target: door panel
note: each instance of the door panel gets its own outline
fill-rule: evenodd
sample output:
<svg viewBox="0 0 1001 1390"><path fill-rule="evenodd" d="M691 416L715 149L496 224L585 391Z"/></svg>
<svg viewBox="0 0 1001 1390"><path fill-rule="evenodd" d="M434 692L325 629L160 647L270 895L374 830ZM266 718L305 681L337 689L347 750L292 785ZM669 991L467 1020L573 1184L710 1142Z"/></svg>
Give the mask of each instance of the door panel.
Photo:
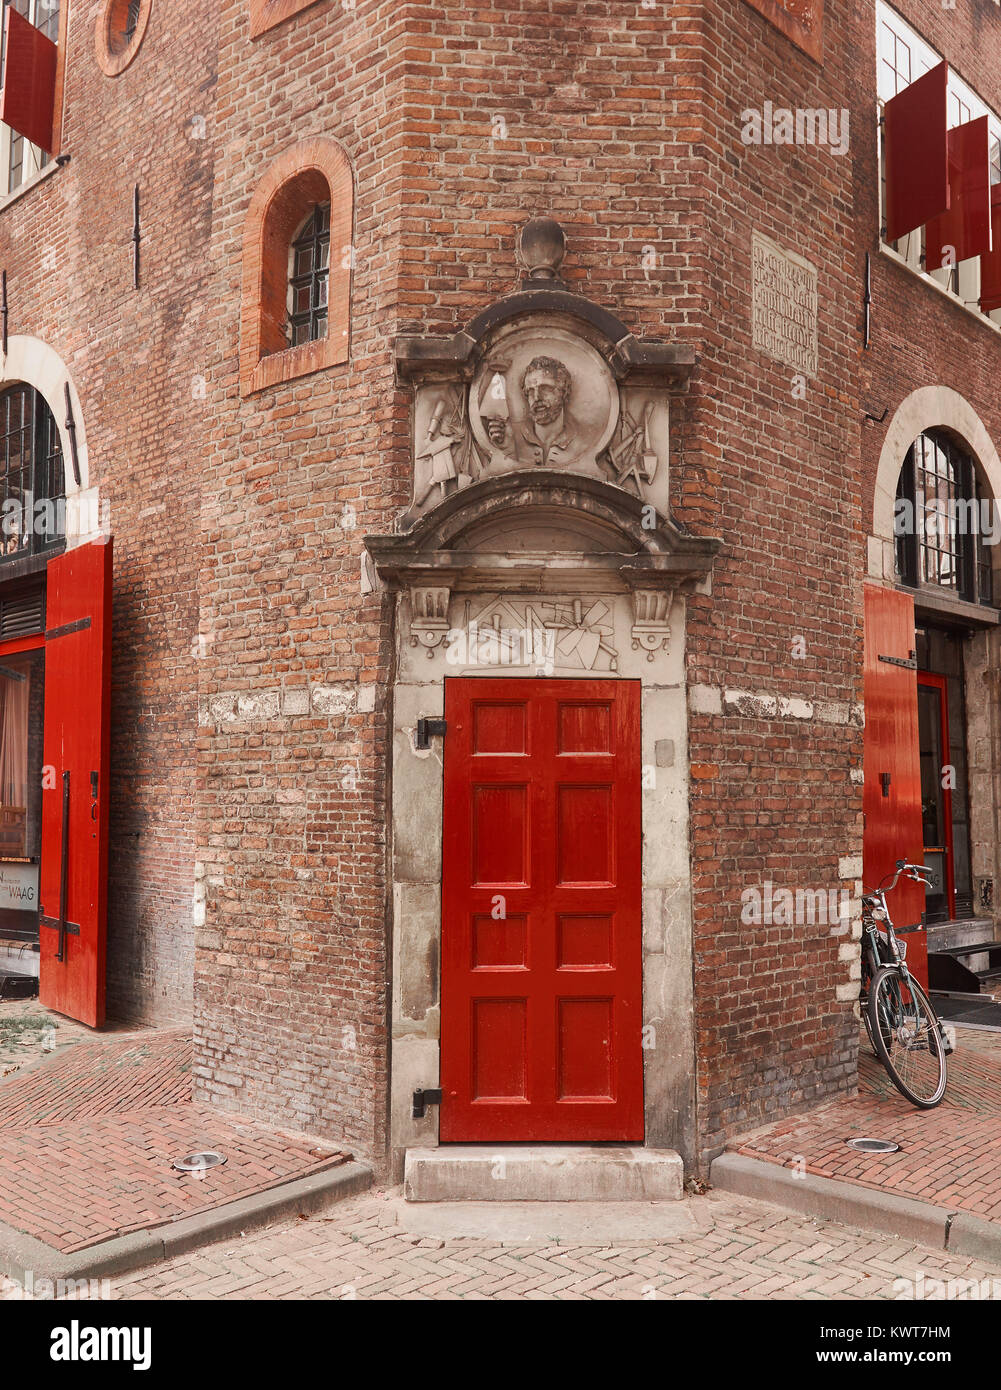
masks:
<svg viewBox="0 0 1001 1390"><path fill-rule="evenodd" d="M865 687L863 876L866 887L875 887L885 875L892 874L897 859L923 863L923 848L916 669L895 663L910 660L915 649L913 598L908 594L871 585L865 585ZM896 926L919 923L926 904L923 886L902 878L887 903ZM908 962L919 981L927 987L927 951L924 933L907 935ZM890 777L884 795L883 775Z"/></svg>
<svg viewBox="0 0 1001 1390"><path fill-rule="evenodd" d="M44 733L40 896L40 1000L44 1005L96 1028L104 1023L105 996L106 897L108 842L112 543L110 538L73 549L51 560L47 566Z"/></svg>
<svg viewBox="0 0 1001 1390"><path fill-rule="evenodd" d="M443 825L441 1110L439 1135L443 1141L639 1141L643 1140L640 784L640 687L639 682L491 679L446 680Z"/></svg>

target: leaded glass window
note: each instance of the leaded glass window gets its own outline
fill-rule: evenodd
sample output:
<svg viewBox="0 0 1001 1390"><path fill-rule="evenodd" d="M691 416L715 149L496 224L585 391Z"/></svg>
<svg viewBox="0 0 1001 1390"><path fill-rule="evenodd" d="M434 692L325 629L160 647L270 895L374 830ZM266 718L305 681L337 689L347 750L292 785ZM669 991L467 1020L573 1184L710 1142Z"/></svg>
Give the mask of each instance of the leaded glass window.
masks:
<svg viewBox="0 0 1001 1390"><path fill-rule="evenodd" d="M288 337L292 346L324 338L327 333L328 293L330 249L330 203L316 205L293 240L290 253L288 308Z"/></svg>
<svg viewBox="0 0 1001 1390"><path fill-rule="evenodd" d="M11 557L41 552L63 537L64 531L64 482L62 450L56 422L43 397L31 386L19 384L0 392L0 562Z"/></svg>

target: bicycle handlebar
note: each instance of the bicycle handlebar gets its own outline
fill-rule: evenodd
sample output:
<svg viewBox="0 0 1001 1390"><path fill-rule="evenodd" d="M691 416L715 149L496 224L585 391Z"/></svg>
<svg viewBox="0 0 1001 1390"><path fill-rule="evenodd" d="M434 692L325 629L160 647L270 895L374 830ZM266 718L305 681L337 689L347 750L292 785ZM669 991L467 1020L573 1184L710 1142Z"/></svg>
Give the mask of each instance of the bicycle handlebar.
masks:
<svg viewBox="0 0 1001 1390"><path fill-rule="evenodd" d="M883 885L890 874L885 875L876 892L890 892L895 888L902 874L913 881L922 883L926 888L931 886L934 876L933 871L926 866L909 863L903 860L897 860L892 882L884 890Z"/></svg>
<svg viewBox="0 0 1001 1390"><path fill-rule="evenodd" d="M915 881L922 882L926 886L930 886L934 878L934 871L926 866L907 863L899 860L897 865L898 875L902 872L909 878Z"/></svg>

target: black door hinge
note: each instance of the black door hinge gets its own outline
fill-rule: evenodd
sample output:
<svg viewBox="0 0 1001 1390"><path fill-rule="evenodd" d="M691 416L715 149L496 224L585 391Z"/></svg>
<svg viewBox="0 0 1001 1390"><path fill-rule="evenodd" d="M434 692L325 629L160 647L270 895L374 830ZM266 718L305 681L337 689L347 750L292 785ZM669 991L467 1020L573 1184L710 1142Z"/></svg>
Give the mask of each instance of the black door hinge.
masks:
<svg viewBox="0 0 1001 1390"><path fill-rule="evenodd" d="M901 658L888 655L879 654L878 659L880 662L908 669L917 669L916 652L911 650L908 658Z"/></svg>
<svg viewBox="0 0 1001 1390"><path fill-rule="evenodd" d="M413 1099L412 1114L413 1118L424 1118L427 1105L440 1105L442 1100L442 1089L423 1089L419 1088L413 1092Z"/></svg>
<svg viewBox="0 0 1001 1390"><path fill-rule="evenodd" d="M439 718L430 718L422 717L417 720L416 743L416 749L427 750L430 746L430 737L435 736L445 737L447 727L446 720Z"/></svg>

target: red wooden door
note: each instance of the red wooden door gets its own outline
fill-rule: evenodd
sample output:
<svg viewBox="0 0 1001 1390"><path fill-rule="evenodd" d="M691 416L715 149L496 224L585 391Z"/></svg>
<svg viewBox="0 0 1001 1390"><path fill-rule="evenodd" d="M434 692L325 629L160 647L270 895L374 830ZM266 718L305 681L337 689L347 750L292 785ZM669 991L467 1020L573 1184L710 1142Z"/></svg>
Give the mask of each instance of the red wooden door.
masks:
<svg viewBox="0 0 1001 1390"><path fill-rule="evenodd" d="M916 666L897 664L903 661L913 663L915 646L913 598L908 594L871 585L865 585L864 746L864 793L863 876L866 887L875 887L886 874L892 873L897 859L923 864L917 685ZM887 901L895 926L918 924L925 906L924 886L903 878ZM924 933L907 935L908 962L919 981L927 986L927 951Z"/></svg>
<svg viewBox="0 0 1001 1390"><path fill-rule="evenodd" d="M106 894L108 843L112 543L110 538L73 549L50 561L47 568L41 870L39 899L41 908L40 1001L47 1006L96 1028L103 1024L105 999Z"/></svg>
<svg viewBox="0 0 1001 1390"><path fill-rule="evenodd" d="M640 684L630 680L446 679L445 706L442 931L440 1138L444 1141L643 1141L641 905Z"/></svg>

